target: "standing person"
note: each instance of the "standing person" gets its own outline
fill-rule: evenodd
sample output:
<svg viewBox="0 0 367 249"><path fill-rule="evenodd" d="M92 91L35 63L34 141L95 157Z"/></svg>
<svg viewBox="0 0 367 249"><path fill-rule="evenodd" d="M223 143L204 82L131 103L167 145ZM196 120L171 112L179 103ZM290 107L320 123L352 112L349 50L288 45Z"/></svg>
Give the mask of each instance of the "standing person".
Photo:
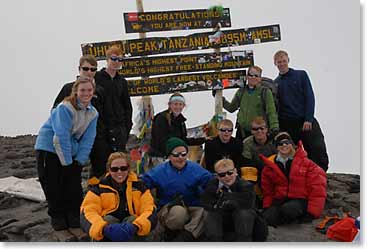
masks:
<svg viewBox="0 0 367 249"><path fill-rule="evenodd" d="M288 132L296 143L301 139L308 154L310 159L314 161L318 165L326 172L328 168L329 161L323 134L319 124L314 115L315 103L315 99L311 83L306 71L289 68L289 58L287 52L279 49L274 55L274 63L277 67L279 71L278 77L274 80L276 84L278 84L279 114L280 130Z"/></svg>
<svg viewBox="0 0 367 249"><path fill-rule="evenodd" d="M236 168L239 170L242 165L243 161L242 154L241 156L242 150L242 143L233 137L232 138L233 129L233 125L232 121L228 119L223 119L218 124L218 136L211 140L206 141L205 146L204 154L205 162L205 168L210 172L214 173L214 164L221 159L226 158L232 159Z"/></svg>
<svg viewBox="0 0 367 249"><path fill-rule="evenodd" d="M73 85L72 94L68 97L60 104L52 110L50 118L44 124L41 128L38 135L35 146L37 156L38 176L48 203L48 213L51 218L51 224L53 229L57 231L80 227L79 210L83 195L81 183L81 175L82 167L88 162L90 153L96 134L96 129L98 113L94 107L90 104L95 88L92 78L79 77Z"/></svg>
<svg viewBox="0 0 367 249"><path fill-rule="evenodd" d="M278 117L277 114L275 104L271 90L261 85L262 77L261 79L262 69L257 66L252 66L248 69L247 80L248 84L244 88L238 89L230 103L223 96L223 105L224 109L232 113L238 109L237 118L238 125L237 129L236 138L240 141L251 135L251 121L257 116L263 116L265 120L269 123L269 127L271 132L277 133L279 129Z"/></svg>
<svg viewBox="0 0 367 249"><path fill-rule="evenodd" d="M128 84L125 78L118 74L118 70L121 68L123 60L121 47L111 46L106 52L107 67L102 69L96 73L95 77L96 85L102 89L103 99L103 105L101 111L101 122L105 129L97 134L97 138L92 151L92 159L95 163L96 166L93 173L98 179L105 171L105 166L109 155L113 152L122 151L126 151L126 146L132 126L132 106L128 88Z"/></svg>
<svg viewBox="0 0 367 249"><path fill-rule="evenodd" d="M255 219L257 215L255 209L255 193L252 184L238 177L237 171L233 162L231 159L222 159L215 163L216 178L210 180L205 190L201 195L201 202L208 213L204 221L205 233L206 236L209 241L252 241L253 232Z"/></svg>
<svg viewBox="0 0 367 249"><path fill-rule="evenodd" d="M95 184L99 181L97 179L105 172L104 168L105 162L105 156L98 153L96 148L101 147L100 144L104 145L106 138L105 131L106 129L103 123L103 107L103 89L97 84L95 92L91 101L92 105L98 110L99 116L97 123L97 134L94 143L92 151L90 155L91 163L90 178L88 181L89 184ZM97 71L97 66L98 66L96 58L92 55L83 55L79 60L79 76L76 78L83 77L88 77L94 80L95 75ZM55 100L52 108L56 108L58 104L62 102L64 98L70 95L72 91L72 87L75 81L74 82L66 83L62 88Z"/></svg>
<svg viewBox="0 0 367 249"><path fill-rule="evenodd" d="M194 162L187 160L188 148L186 143L182 140L175 137L170 137L166 144L166 152L168 157L168 161L158 165L141 176L141 178L145 183L148 188L157 190L157 197L159 201L158 228L156 232L159 236L163 235L163 241L193 241L199 238L203 231L203 225L204 209L200 206L199 195L205 189L207 182L214 176L198 164Z"/></svg>
<svg viewBox="0 0 367 249"><path fill-rule="evenodd" d="M275 142L278 153L268 159L262 155L259 156L264 162L264 168L262 172L263 207L265 210L263 214L269 225L277 226L281 224L288 223L301 218L316 218L320 217L324 207L326 199L326 187L327 183L326 174L317 164L307 158L307 153L304 149L300 140L297 150L289 134L285 132L281 132L275 138Z"/></svg>
<svg viewBox="0 0 367 249"><path fill-rule="evenodd" d="M168 109L155 115L152 126L152 130L151 149L150 154L152 158L153 166L163 162L165 159L166 153L165 149L166 143L168 139L172 137L176 137L181 139L185 141L188 145L199 145L205 143L205 138L187 138L187 131L185 123L186 119L182 114L182 112L185 106L185 100L183 96L179 93L175 93L170 96L168 104Z"/></svg>
<svg viewBox="0 0 367 249"><path fill-rule="evenodd" d="M126 153L118 152L114 152L109 156L107 164L107 175L103 177L98 185L92 186L86 195L81 206L81 225L84 231L88 233L93 240L102 241L131 241L135 239L143 238L149 234L156 224L156 217L154 201L149 189L147 189L143 182L138 180L136 174L131 171L130 161Z"/></svg>
<svg viewBox="0 0 367 249"><path fill-rule="evenodd" d="M78 66L79 75L77 78L80 76L87 77L94 79L97 69L98 64L96 58L92 55L83 55L79 60L79 68ZM73 82L67 83L63 86L55 100L53 106L53 108L57 107L57 105L63 101L65 97L67 97L71 94L72 90L72 87L75 82L74 80ZM97 102L97 98L100 96L95 95L92 99L92 105L99 111ZM95 94L99 93L96 88Z"/></svg>

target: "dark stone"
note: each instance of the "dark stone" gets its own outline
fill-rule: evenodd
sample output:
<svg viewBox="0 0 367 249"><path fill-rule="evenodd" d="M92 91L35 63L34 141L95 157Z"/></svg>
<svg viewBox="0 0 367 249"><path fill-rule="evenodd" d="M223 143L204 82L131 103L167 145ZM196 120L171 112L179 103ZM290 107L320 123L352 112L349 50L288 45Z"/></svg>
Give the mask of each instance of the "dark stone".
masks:
<svg viewBox="0 0 367 249"><path fill-rule="evenodd" d="M2 232L0 230L0 241L4 241L8 240L8 236Z"/></svg>
<svg viewBox="0 0 367 249"><path fill-rule="evenodd" d="M7 196L0 201L0 210L9 209L13 208L19 205L19 200L10 195Z"/></svg>

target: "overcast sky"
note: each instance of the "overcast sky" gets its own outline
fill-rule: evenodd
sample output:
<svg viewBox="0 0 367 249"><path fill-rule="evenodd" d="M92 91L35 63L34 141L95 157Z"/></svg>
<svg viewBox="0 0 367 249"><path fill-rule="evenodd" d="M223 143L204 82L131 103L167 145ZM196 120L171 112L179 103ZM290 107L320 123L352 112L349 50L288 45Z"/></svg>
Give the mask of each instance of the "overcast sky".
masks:
<svg viewBox="0 0 367 249"><path fill-rule="evenodd" d="M309 0L305 1L283 0L272 1L266 0L248 1L238 0L224 1L196 0L143 0L145 11L156 11L207 8L218 3L230 9L233 29L274 24L280 24L282 41L238 47L253 50L256 64L262 67L264 76L275 78L278 73L272 61L273 53L279 49L287 50L290 55L290 66L299 69L305 69L311 79L316 99L315 115L318 119L324 133L330 160L330 172L360 173L361 159L361 74L360 69L361 55L360 2L355 0ZM0 10L0 25L1 29L0 48L2 77L0 87L1 120L0 135L12 136L26 134L36 134L43 123L48 117L50 109L55 97L64 83L74 80L77 73L78 60L81 55L80 43L139 38L137 34L124 34L123 13L136 11L135 0L123 1L71 0L55 1L37 0L31 1L17 0L7 2ZM214 102L210 92L186 93L187 105L185 112L188 128L208 122L214 113ZM154 32L146 34L148 37L186 35L204 30ZM166 108L169 95L153 96L154 111L159 112ZM230 100L235 90L225 90L224 95ZM227 116L235 122L235 114ZM134 104L137 98L133 98L134 109Z"/></svg>

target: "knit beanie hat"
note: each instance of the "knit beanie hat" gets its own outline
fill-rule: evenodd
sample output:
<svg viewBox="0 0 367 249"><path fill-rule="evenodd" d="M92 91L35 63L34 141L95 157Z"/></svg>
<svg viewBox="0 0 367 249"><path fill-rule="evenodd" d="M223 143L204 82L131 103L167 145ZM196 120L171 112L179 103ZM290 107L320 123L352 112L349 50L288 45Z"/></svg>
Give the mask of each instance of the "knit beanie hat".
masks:
<svg viewBox="0 0 367 249"><path fill-rule="evenodd" d="M168 139L166 143L166 153L168 157L172 151L177 147L178 147L182 146L186 148L186 151L188 151L188 147L186 143L182 140L176 137L172 137Z"/></svg>
<svg viewBox="0 0 367 249"><path fill-rule="evenodd" d="M286 132L281 132L277 134L274 139L274 144L276 145L283 140L287 139L288 140L294 145L294 143L290 135Z"/></svg>

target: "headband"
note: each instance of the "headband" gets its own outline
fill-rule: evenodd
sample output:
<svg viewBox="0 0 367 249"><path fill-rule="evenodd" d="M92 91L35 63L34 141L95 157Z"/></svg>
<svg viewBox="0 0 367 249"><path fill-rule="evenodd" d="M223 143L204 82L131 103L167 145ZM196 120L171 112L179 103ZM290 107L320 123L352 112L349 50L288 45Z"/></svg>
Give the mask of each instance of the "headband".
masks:
<svg viewBox="0 0 367 249"><path fill-rule="evenodd" d="M169 101L169 103L176 102L181 102L185 104L185 99L181 96L172 96Z"/></svg>

